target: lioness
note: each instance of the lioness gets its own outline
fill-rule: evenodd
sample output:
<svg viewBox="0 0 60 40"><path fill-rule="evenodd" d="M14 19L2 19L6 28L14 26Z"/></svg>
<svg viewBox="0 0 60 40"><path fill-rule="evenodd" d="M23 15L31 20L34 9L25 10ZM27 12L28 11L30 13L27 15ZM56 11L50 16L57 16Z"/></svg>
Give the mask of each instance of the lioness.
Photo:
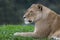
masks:
<svg viewBox="0 0 60 40"><path fill-rule="evenodd" d="M52 38L56 39L54 38L58 39L56 38L60 37L60 15L56 14L57 13L48 8L40 4L32 4L30 8L28 8L28 9L24 16L23 15L25 23L28 24L34 22L35 24L35 28L34 32L26 32L21 33L19 32L13 34L17 36L31 37L43 38L44 37Z"/></svg>

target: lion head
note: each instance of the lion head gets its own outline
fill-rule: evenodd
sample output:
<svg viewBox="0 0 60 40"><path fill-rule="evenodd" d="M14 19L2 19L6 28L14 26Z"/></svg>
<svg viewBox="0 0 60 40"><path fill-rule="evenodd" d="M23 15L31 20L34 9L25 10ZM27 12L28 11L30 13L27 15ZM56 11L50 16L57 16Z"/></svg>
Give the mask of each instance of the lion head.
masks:
<svg viewBox="0 0 60 40"><path fill-rule="evenodd" d="M26 13L25 14L23 17L24 18L25 24L28 24L33 22L35 22L39 20L43 19L44 16L45 16L45 13L47 13L45 10L46 10L46 8L44 9L44 6L40 4L32 4L31 7L27 9ZM49 11L48 11L49 12ZM44 15L43 15L44 14Z"/></svg>

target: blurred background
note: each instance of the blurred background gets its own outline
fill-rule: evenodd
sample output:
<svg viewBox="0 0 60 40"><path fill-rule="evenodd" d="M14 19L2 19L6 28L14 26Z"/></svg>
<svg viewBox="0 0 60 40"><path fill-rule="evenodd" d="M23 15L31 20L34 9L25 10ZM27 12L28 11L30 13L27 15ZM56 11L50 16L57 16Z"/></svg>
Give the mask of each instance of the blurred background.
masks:
<svg viewBox="0 0 60 40"><path fill-rule="evenodd" d="M23 17L23 16L25 12L31 5L35 3L39 3L44 5L53 10L59 14L60 12L60 0L0 0L0 25L7 24L16 24L14 25L19 24L24 24Z"/></svg>

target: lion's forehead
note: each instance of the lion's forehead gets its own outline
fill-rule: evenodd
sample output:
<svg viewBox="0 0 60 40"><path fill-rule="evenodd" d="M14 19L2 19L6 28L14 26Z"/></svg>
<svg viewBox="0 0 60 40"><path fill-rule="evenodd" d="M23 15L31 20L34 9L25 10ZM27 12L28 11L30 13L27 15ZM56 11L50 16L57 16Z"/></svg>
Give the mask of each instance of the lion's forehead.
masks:
<svg viewBox="0 0 60 40"><path fill-rule="evenodd" d="M39 9L37 8L37 4L32 4L27 10L25 14L25 16L28 16L30 13L35 14L37 13ZM31 11L32 11L32 12L31 13Z"/></svg>
<svg viewBox="0 0 60 40"><path fill-rule="evenodd" d="M27 10L29 11L33 11L38 9L35 7L31 7Z"/></svg>

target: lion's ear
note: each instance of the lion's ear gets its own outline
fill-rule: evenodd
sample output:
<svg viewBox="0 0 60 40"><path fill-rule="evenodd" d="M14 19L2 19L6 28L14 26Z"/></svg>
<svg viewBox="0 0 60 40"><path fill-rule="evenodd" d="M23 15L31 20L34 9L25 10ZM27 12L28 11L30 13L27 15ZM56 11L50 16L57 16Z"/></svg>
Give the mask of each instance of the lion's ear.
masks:
<svg viewBox="0 0 60 40"><path fill-rule="evenodd" d="M42 6L38 4L38 6L37 4L38 9L42 11L43 10Z"/></svg>

